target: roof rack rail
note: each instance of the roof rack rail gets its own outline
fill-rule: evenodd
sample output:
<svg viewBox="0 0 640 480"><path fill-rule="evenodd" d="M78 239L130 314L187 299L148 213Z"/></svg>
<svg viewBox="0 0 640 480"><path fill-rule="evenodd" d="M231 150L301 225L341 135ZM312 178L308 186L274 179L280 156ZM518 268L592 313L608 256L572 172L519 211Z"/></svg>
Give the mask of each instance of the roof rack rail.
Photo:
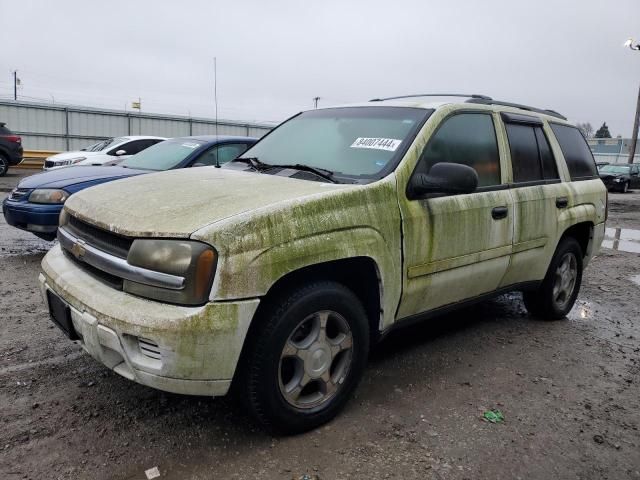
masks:
<svg viewBox="0 0 640 480"><path fill-rule="evenodd" d="M501 101L485 98L479 98L473 97L468 99L465 103L472 103L490 105L496 105L512 107L528 111L549 115L564 120L568 120L565 116L553 110L549 109L542 109L521 104L514 103Z"/></svg>
<svg viewBox="0 0 640 480"><path fill-rule="evenodd" d="M477 94L461 94L451 93L437 94L429 93L427 94L415 94L382 98L375 98L368 101L372 102L383 101L400 99L422 97L462 97L474 99L492 100L491 97L483 95Z"/></svg>

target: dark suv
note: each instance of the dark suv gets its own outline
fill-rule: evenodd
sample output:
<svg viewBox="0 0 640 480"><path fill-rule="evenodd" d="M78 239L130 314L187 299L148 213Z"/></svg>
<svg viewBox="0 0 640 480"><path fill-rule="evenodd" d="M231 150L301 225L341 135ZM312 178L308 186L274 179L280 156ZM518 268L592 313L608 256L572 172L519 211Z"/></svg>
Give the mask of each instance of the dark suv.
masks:
<svg viewBox="0 0 640 480"><path fill-rule="evenodd" d="M7 173L9 166L18 165L22 160L23 153L22 140L20 136L14 134L7 128L5 123L0 122L0 176L4 176Z"/></svg>

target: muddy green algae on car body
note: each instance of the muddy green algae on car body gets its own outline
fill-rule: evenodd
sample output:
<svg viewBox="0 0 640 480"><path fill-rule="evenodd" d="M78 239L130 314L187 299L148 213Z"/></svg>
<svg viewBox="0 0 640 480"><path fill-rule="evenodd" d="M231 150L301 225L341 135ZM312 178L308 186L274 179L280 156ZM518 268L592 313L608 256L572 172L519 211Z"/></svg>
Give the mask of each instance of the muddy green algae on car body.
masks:
<svg viewBox="0 0 640 480"><path fill-rule="evenodd" d="M421 199L408 199L407 187L426 144L445 119L458 113L472 111L492 115L500 160L500 180L505 188L513 181L508 139L499 112L520 110L486 105L451 104L438 107L424 124L393 172L368 184L332 184L229 169L199 168L145 175L87 189L70 197L65 206L66 213L111 232L133 238L156 237L198 240L216 249L217 263L209 300L204 306L182 307L139 298L107 286L64 257L58 246L43 259L43 289L51 288L79 312L96 319L121 337L136 336L153 339L166 357L176 359L170 371L155 371L143 363L129 365L134 372L141 369L148 374L183 379L227 381L223 386L171 387L177 391L219 394L226 391L260 300L286 275L312 265L364 256L374 263L380 301L380 317L373 319L382 332L399 319L519 283L542 280L563 232L577 223L590 223L592 230L586 261L598 249L604 233L605 208L600 180L572 181L548 121L563 122L539 114L556 161L560 182ZM505 204L513 211L505 219L491 222L491 208ZM556 197L567 197L569 205L560 212L555 204ZM150 385L168 389L162 379ZM402 106L423 106L414 102Z"/></svg>

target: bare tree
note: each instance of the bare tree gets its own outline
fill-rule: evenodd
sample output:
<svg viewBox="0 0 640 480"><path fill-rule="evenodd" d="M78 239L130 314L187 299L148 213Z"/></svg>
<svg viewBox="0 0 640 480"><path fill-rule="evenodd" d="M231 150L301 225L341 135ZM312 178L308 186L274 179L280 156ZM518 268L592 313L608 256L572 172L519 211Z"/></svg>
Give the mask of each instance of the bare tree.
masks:
<svg viewBox="0 0 640 480"><path fill-rule="evenodd" d="M586 138L592 138L593 134L593 129L592 125L588 122L584 122L586 123L578 123L577 126L581 131Z"/></svg>

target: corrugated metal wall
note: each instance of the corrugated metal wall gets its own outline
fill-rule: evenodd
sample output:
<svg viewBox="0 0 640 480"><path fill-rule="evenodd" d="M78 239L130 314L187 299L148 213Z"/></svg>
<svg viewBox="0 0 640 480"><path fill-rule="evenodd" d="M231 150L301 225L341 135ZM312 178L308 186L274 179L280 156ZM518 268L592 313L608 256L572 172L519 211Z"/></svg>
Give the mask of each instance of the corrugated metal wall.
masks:
<svg viewBox="0 0 640 480"><path fill-rule="evenodd" d="M102 110L71 106L67 107L35 103L0 100L0 122L4 122L11 131L22 136L24 148L28 150L51 150L56 151L77 150L108 137L131 135L153 135L169 137L208 134L215 134L215 123L213 119L180 117L154 114L136 113L112 110ZM217 129L219 135L237 135L261 137L271 129L271 125L220 120Z"/></svg>

